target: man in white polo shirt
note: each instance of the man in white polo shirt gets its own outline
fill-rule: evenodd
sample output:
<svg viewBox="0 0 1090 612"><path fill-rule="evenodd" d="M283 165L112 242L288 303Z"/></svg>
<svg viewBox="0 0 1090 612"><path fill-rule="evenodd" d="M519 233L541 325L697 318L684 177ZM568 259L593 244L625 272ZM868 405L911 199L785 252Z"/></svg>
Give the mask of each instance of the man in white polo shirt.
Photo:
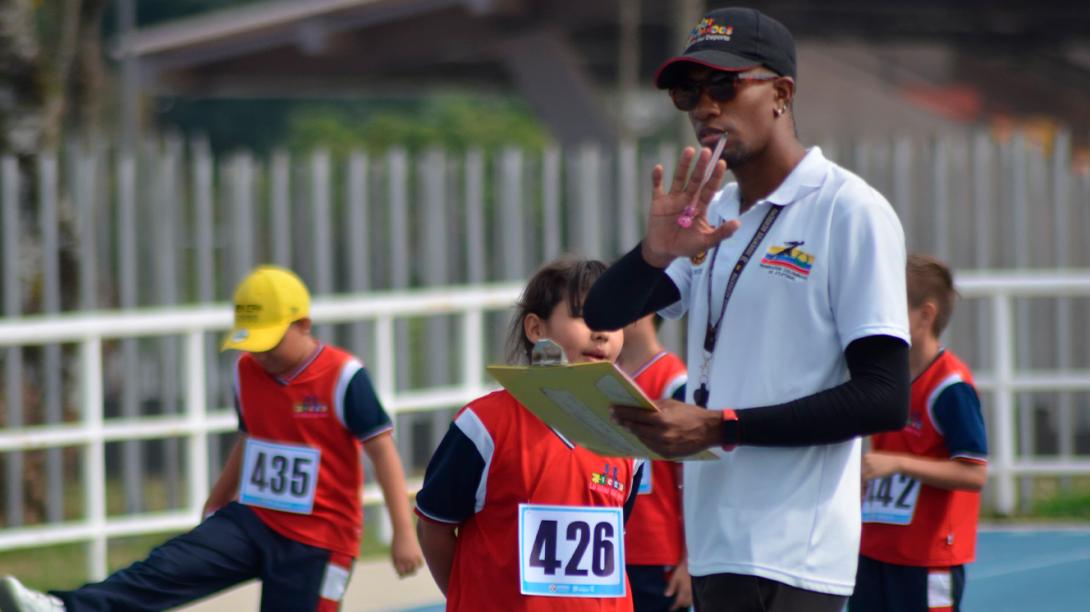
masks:
<svg viewBox="0 0 1090 612"><path fill-rule="evenodd" d="M797 141L792 110L796 76L793 38L784 26L753 9L728 8L709 12L692 32L685 52L661 66L654 80L689 117L704 148L684 151L669 189L664 189L661 165L652 172L652 208L644 241L615 264L593 287L584 306L585 321L594 329L615 329L653 310L674 319L688 312L688 402L660 401L658 413L616 407L615 418L664 456L680 456L708 448L718 449L718 461L686 463L684 473L685 524L694 599L698 610L840 610L853 590L860 530L860 435L904 427L909 393L904 236L890 203L865 182ZM737 180L716 192L728 165Z"/></svg>

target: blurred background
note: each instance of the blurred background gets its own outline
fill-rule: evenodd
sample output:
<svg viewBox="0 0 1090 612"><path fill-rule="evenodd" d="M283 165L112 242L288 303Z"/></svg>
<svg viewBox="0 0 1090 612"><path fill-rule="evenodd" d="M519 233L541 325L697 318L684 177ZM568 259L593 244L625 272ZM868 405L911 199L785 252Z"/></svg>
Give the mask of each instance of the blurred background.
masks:
<svg viewBox="0 0 1090 612"><path fill-rule="evenodd" d="M374 369L385 404L397 415L399 448L417 482L454 409L491 386L482 364L502 361L507 309L523 280L542 262L565 252L612 260L641 236L651 166L670 163L694 140L687 120L650 81L656 67L674 53L704 10L725 4L690 0L4 0L0 4L0 257L2 396L0 400L0 573L18 573L39 587L67 586L140 558L172 532L190 527L234 437L227 359L216 351L234 286L254 264L273 261L296 269L328 309L316 309L320 337L354 350ZM910 249L938 254L958 271L964 297L945 340L978 371L994 455L985 511L996 520L1090 520L1090 250L1090 5L1049 1L766 0L751 4L783 22L796 36L800 66L795 111L801 140L865 178L888 198L901 217ZM368 520L370 551L382 550L382 521ZM680 326L666 325L662 333L669 347L682 351Z"/></svg>

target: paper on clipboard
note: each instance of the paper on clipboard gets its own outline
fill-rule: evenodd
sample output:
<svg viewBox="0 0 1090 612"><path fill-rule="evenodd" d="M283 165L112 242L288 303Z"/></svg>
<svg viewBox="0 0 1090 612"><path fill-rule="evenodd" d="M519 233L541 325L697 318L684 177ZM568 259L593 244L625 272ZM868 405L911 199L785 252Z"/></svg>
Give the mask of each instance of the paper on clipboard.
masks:
<svg viewBox="0 0 1090 612"><path fill-rule="evenodd" d="M631 379L610 362L586 362L573 364L540 366L488 366L487 371L521 403L545 422L571 441L606 456L644 457L654 459L667 459L647 448L634 434L610 421L609 408L612 404L656 409L653 403ZM707 450L697 454L672 460L715 460L717 456Z"/></svg>

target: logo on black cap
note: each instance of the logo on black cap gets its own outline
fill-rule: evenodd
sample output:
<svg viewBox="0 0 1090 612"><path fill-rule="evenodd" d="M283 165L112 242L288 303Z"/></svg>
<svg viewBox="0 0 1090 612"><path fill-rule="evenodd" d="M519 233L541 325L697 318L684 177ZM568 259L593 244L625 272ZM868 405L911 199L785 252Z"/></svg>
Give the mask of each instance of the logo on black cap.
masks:
<svg viewBox="0 0 1090 612"><path fill-rule="evenodd" d="M717 25L713 19L705 16L690 32L686 48L702 42L715 41L729 42L733 33L734 29L732 25Z"/></svg>

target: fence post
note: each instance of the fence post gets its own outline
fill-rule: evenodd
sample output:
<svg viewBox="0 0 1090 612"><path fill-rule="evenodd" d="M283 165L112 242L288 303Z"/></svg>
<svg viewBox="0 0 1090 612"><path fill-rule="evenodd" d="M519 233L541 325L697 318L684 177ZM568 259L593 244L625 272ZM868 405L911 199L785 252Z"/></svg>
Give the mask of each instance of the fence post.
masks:
<svg viewBox="0 0 1090 612"><path fill-rule="evenodd" d="M91 337L82 341L80 345L82 411L84 426L90 437L83 463L86 520L92 531L88 546L88 574L92 581L103 580L107 574L107 553L105 479L105 459L103 433L103 397L102 342L100 337Z"/></svg>
<svg viewBox="0 0 1090 612"><path fill-rule="evenodd" d="M1054 213L1054 266L1059 269L1067 269L1071 264L1070 235L1071 217L1069 172L1071 141L1071 134L1065 130L1056 134L1052 158L1052 191L1055 204ZM1056 365L1059 370L1066 371L1072 367L1072 300L1068 297L1059 297L1056 306ZM1058 398L1056 430L1058 437L1058 448L1060 459L1064 461L1070 460L1075 451L1074 396L1069 392L1061 392ZM1066 490L1071 487L1071 477L1064 477L1061 481L1062 488Z"/></svg>
<svg viewBox="0 0 1090 612"><path fill-rule="evenodd" d="M40 210L39 225L42 238L42 312L47 315L58 314L61 308L60 291L58 211L58 166L56 154L46 153L38 158ZM62 358L61 345L50 344L43 347L43 395L46 424L62 423ZM64 469L62 449L57 448L47 449L47 517L50 522L59 522L63 520L64 508Z"/></svg>
<svg viewBox="0 0 1090 612"><path fill-rule="evenodd" d="M117 163L117 251L119 283L119 306L123 309L135 309L138 305L138 266L139 262L137 208L137 177L136 160L128 153L123 153ZM133 513L141 511L144 506L140 493L142 489L144 458L144 443L140 441L127 441L122 444L122 478L126 512ZM121 413L124 418L135 418L139 416L141 386L130 381L121 387ZM138 372L140 367L140 342L134 338L126 338L121 341L121 358L125 372Z"/></svg>
<svg viewBox="0 0 1090 612"><path fill-rule="evenodd" d="M344 233L344 243L347 250L349 290L354 293L361 293L367 291L371 285L370 273L371 253L370 233L373 228L370 222L368 177L369 159L363 151L353 151L347 161L346 182L346 222L343 227ZM351 325L351 350L362 358L373 353L366 344L367 330L365 322L358 322Z"/></svg>
<svg viewBox="0 0 1090 612"><path fill-rule="evenodd" d="M543 213L542 227L543 231L543 255L544 261L549 261L560 255L562 247L561 230L562 226L560 198L562 188L561 169L561 152L555 147L550 146L543 152L542 167Z"/></svg>
<svg viewBox="0 0 1090 612"><path fill-rule="evenodd" d="M1011 382L1014 374L1013 322L1011 296L1001 293L992 298L993 311L992 316L995 349L993 359L993 370L995 378L996 422L996 456L994 473L997 487L997 509L1001 515L1011 515L1015 509L1015 481L1013 472L1015 440L1014 427L1014 400Z"/></svg>
<svg viewBox="0 0 1090 612"><path fill-rule="evenodd" d="M486 281L486 256L484 201L485 168L483 150L474 147L465 154L465 214L466 236L466 281L470 284L478 284Z"/></svg>
<svg viewBox="0 0 1090 612"><path fill-rule="evenodd" d="M498 207L500 239L500 248L496 254L499 258L498 265L503 280L509 281L523 278L528 272L525 234L523 188L523 159L521 150L511 147L503 150L499 162L499 196Z"/></svg>
<svg viewBox="0 0 1090 612"><path fill-rule="evenodd" d="M331 186L332 172L329 152L320 149L313 152L311 159L311 192L310 197L313 249L313 278L311 286L313 293L320 295L332 294L334 287L333 254L334 242L331 219L332 209ZM333 327L327 324L317 326L316 333L318 337L333 341Z"/></svg>
<svg viewBox="0 0 1090 612"><path fill-rule="evenodd" d="M15 157L5 156L0 163L2 175L2 208L3 272L3 313L5 317L18 317L21 312L21 282L19 266L19 243L22 232L20 225L19 169ZM22 383L23 377L23 355L21 347L10 347L5 352L5 401L7 408L7 418L6 427L16 428L24 426ZM23 521L23 508L24 456L22 452L11 452L7 458L6 485L7 513L10 525L21 525Z"/></svg>
<svg viewBox="0 0 1090 612"><path fill-rule="evenodd" d="M206 410L207 390L205 384L205 347L203 330L192 330L185 335L185 350L186 410L188 431L189 492L189 506L200 521L200 512L208 493L209 480L208 457L208 432L206 424Z"/></svg>
<svg viewBox="0 0 1090 612"><path fill-rule="evenodd" d="M640 239L639 229L642 217L640 202L641 192L638 188L638 160L636 143L627 139L619 145L617 164L617 224L616 247L607 256L611 258L621 255L634 246Z"/></svg>
<svg viewBox="0 0 1090 612"><path fill-rule="evenodd" d="M271 170L271 208L270 212L272 235L272 261L279 265L290 268L292 264L292 258L290 222L291 180L290 182L291 164L289 154L283 151L277 151L272 155Z"/></svg>

